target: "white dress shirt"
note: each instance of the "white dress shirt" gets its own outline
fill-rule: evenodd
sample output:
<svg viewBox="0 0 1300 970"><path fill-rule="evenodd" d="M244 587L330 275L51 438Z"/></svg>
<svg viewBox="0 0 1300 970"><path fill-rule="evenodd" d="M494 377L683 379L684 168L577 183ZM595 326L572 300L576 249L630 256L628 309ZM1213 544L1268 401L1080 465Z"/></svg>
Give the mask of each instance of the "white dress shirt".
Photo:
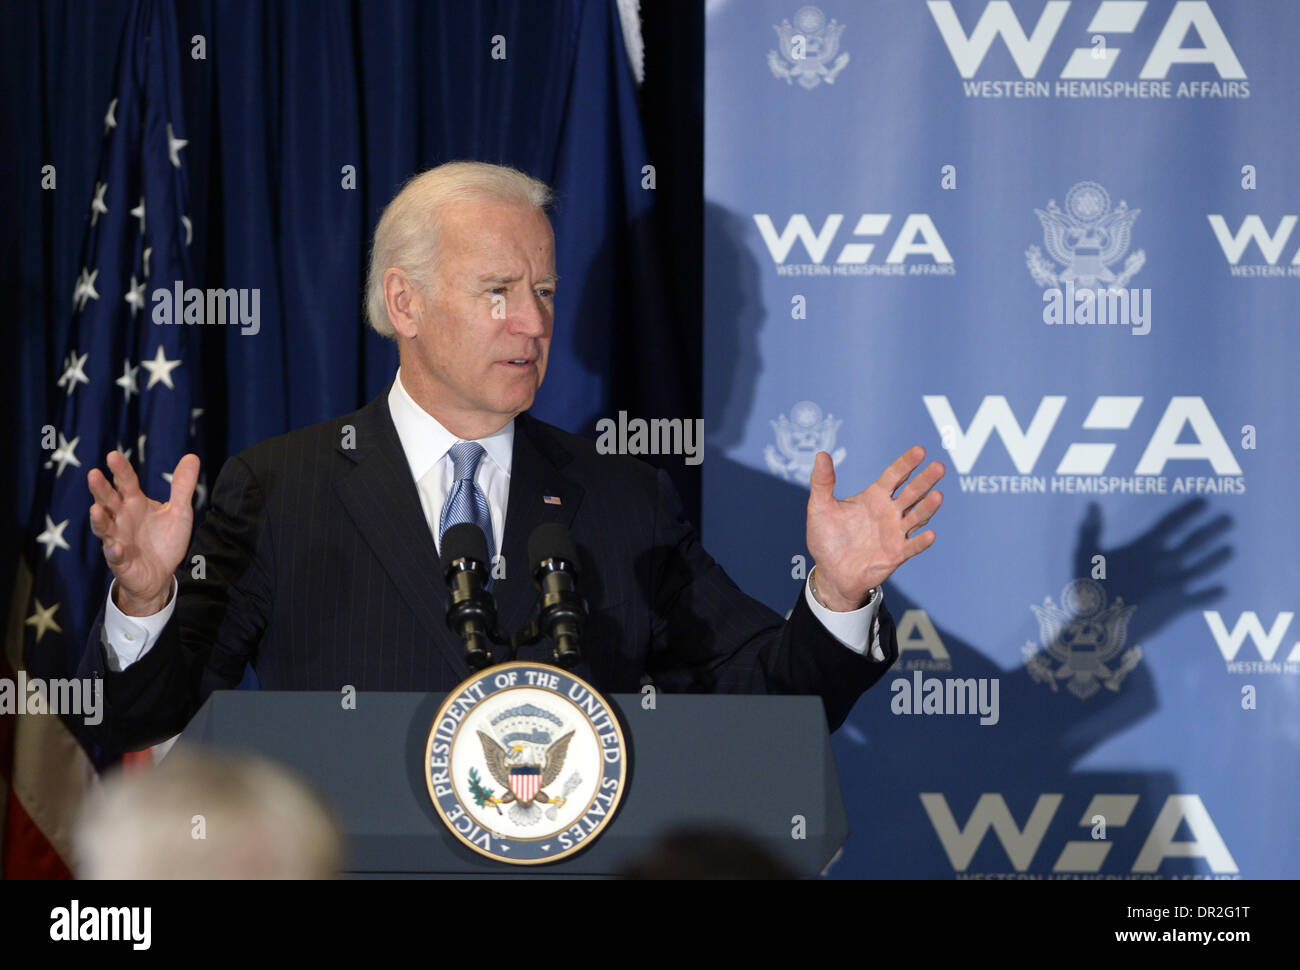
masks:
<svg viewBox="0 0 1300 970"><path fill-rule="evenodd" d="M448 452L459 440L411 398L403 385L399 369L388 396L389 409L402 448L406 456L435 545L440 542L438 527L443 506L454 481L454 464ZM115 605L110 587L101 636L110 669L121 670L135 662L155 644L174 611L178 586L174 578L168 604L159 612L147 617L127 616ZM486 451L476 470L474 481L483 490L489 505L495 551L499 554L503 546L513 449L514 421L493 434L477 440ZM807 583L805 589L806 603L825 628L847 648L865 655L869 639L872 658L883 661L877 618L883 594L878 589L866 606L851 612L833 612L817 601Z"/></svg>
<svg viewBox="0 0 1300 970"><path fill-rule="evenodd" d="M388 397L390 413L419 494L424 514L440 552L439 524L443 506L454 482L454 463L449 454L450 448L461 441L413 400L402 384L399 370ZM499 554L502 549L513 451L514 421L493 434L476 440L486 452L477 467L474 480L487 498L492 526L493 549Z"/></svg>

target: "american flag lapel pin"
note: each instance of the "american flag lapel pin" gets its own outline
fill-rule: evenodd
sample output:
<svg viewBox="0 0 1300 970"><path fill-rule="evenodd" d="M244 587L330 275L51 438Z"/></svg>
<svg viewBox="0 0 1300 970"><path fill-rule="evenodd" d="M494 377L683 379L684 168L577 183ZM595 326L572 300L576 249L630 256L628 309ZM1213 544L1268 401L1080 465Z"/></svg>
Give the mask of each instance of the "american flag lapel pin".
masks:
<svg viewBox="0 0 1300 970"><path fill-rule="evenodd" d="M562 501L560 497L555 495L543 494L543 503L550 505L558 506L562 505Z"/></svg>

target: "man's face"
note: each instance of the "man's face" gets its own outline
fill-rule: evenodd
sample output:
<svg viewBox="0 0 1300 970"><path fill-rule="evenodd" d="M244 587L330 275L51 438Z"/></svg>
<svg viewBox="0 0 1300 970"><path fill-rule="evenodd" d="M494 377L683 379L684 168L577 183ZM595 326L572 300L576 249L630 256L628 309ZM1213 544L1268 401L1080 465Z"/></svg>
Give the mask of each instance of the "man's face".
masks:
<svg viewBox="0 0 1300 970"><path fill-rule="evenodd" d="M439 264L431 284L419 303L417 336L407 344L402 358L403 381L423 405L446 423L503 425L530 406L545 374L554 320L554 237L547 217L537 209L493 201L453 203L444 212L438 246Z"/></svg>

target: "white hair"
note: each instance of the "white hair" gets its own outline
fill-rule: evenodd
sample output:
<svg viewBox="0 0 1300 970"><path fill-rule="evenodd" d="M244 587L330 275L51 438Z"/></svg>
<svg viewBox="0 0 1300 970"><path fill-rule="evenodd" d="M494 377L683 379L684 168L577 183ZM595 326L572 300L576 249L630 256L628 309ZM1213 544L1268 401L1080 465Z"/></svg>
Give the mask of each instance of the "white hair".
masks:
<svg viewBox="0 0 1300 970"><path fill-rule="evenodd" d="M260 758L175 749L155 768L113 775L96 794L85 800L74 834L77 876L90 879L319 879L336 877L343 861L342 840L334 820L316 794L283 769Z"/></svg>
<svg viewBox="0 0 1300 970"><path fill-rule="evenodd" d="M416 175L408 180L384 211L375 229L367 281L365 310L370 326L384 337L394 338L396 332L387 314L383 277L388 268L400 268L423 290L428 290L437 266L437 243L443 209L454 202L492 200L545 210L554 198L549 185L514 168L481 162L457 161L444 164Z"/></svg>

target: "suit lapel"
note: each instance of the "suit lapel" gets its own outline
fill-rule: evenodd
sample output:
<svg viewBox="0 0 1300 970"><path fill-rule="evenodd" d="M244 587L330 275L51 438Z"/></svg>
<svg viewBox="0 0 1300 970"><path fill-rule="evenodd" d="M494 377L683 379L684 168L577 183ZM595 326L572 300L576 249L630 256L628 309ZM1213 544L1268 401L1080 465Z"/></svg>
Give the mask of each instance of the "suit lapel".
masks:
<svg viewBox="0 0 1300 970"><path fill-rule="evenodd" d="M356 464L352 471L338 480L336 490L342 504L410 608L459 677L469 676L462 646L445 624L447 593L436 548L420 502L418 492L390 415L386 391L354 416L355 440L350 444L345 437L337 450Z"/></svg>
<svg viewBox="0 0 1300 970"><path fill-rule="evenodd" d="M493 590L497 600L499 625L504 636L517 632L531 619L538 595L527 556L528 539L537 526L547 522L560 522L570 528L584 494L584 487L562 475L560 470L571 458L532 418L524 414L516 418L508 503L503 542L506 571L505 579L494 584ZM546 501L547 496L559 500L558 504Z"/></svg>
<svg viewBox="0 0 1300 970"><path fill-rule="evenodd" d="M461 678L469 676L462 645L446 625L447 593L436 548L407 461L391 419L385 392L354 415L355 441L342 441L336 449L355 464L353 469L337 481L336 490L341 503L434 644ZM539 524L558 521L570 528L584 496L584 487L561 474L570 457L527 413L516 419L504 538L505 578L493 584L500 630L507 636L518 631L531 619L538 596L527 557L528 538Z"/></svg>

